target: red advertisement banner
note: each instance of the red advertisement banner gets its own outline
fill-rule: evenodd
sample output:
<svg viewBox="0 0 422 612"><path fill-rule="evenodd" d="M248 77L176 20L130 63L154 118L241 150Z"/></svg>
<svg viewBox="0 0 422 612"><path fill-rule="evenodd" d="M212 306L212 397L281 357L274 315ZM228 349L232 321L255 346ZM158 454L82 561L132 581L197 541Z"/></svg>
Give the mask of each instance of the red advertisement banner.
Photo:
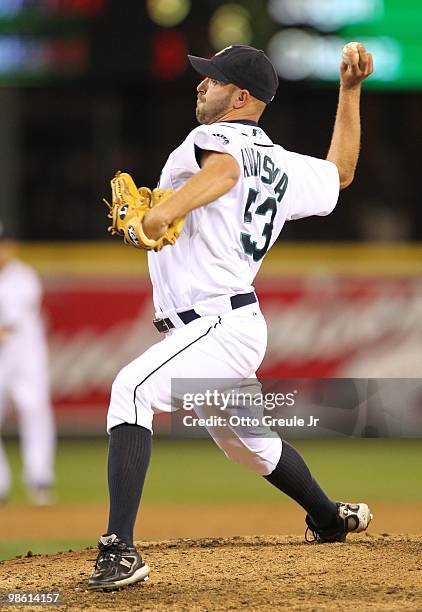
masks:
<svg viewBox="0 0 422 612"><path fill-rule="evenodd" d="M422 368L422 282L416 277L404 278L301 277L270 283L257 284L257 291L268 325L268 351L258 374L265 377L420 377ZM94 283L78 282L68 285L46 287L45 310L49 333L51 356L51 376L53 399L58 416L64 421L97 422L105 417L111 384L118 370L161 338L151 322L153 316L149 283L135 281L113 282L101 280Z"/></svg>

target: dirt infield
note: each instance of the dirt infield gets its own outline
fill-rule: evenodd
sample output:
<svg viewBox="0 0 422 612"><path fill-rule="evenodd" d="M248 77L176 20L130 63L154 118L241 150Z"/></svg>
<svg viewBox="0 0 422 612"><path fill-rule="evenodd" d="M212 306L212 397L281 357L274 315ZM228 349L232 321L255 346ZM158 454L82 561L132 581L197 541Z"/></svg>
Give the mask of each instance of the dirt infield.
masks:
<svg viewBox="0 0 422 612"><path fill-rule="evenodd" d="M143 544L144 555L152 569L150 580L115 593L91 593L86 590L86 580L91 571L97 551L90 549L80 552L65 553L4 561L0 563L1 589L14 590L61 590L64 598L61 610L148 610L152 611L169 610L211 611L218 610L360 610L420 610L422 605L421 578L422 563L420 555L422 536L367 535L349 537L348 544L308 545L298 536L221 538L196 540L186 539ZM9 611L23 608L8 607Z"/></svg>
<svg viewBox="0 0 422 612"><path fill-rule="evenodd" d="M304 544L303 539L304 527L303 512L293 503L255 505L234 504L216 505L145 505L135 533L145 539L140 546L152 570L150 581L115 594L90 593L85 590L87 578L91 572L96 554L95 548L83 551L31 557L0 562L0 590L50 590L54 588L64 592L64 610L255 610L396 610L422 610L422 539L420 519L422 504L418 502L370 502L375 518L368 533L349 537L349 543L320 546ZM31 538L45 541L69 537L95 542L107 519L107 506L67 504L29 510L27 504L0 507L0 539ZM419 535L390 535L402 531ZM168 537L181 539L162 541ZM145 542L156 539L161 542Z"/></svg>

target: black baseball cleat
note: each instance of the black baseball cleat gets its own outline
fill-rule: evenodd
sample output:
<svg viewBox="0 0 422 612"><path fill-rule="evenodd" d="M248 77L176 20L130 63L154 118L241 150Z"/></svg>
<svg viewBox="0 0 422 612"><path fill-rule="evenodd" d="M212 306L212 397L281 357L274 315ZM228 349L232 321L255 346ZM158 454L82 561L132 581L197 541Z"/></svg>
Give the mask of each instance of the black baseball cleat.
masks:
<svg viewBox="0 0 422 612"><path fill-rule="evenodd" d="M373 516L367 504L361 503L349 503L337 502L337 514L332 525L326 528L322 529L316 526L309 515L306 516L306 520L307 528L305 534L305 540L308 542L325 543L344 542L348 533L358 533L366 530L372 520ZM308 531L312 534L312 538L308 539Z"/></svg>
<svg viewBox="0 0 422 612"><path fill-rule="evenodd" d="M135 547L129 545L114 534L107 534L100 537L98 544L99 552L96 560L95 569L88 581L88 590L102 590L107 591L116 590L139 581L148 579L150 571L149 566L144 563L140 555Z"/></svg>

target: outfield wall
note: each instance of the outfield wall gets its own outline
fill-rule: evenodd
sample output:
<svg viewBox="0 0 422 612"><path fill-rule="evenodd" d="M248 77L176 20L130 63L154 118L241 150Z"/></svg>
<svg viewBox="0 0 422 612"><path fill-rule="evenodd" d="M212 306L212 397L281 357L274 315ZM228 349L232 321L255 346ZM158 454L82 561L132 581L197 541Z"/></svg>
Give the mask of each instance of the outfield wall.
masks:
<svg viewBox="0 0 422 612"><path fill-rule="evenodd" d="M259 373L263 377L422 377L422 245L367 246L321 244L280 246L273 249L263 264L256 287L268 325L269 338L267 353ZM161 338L152 325L151 287L147 275L146 254L115 243L22 245L22 258L40 271L45 287L44 307L51 348L51 378L54 403L59 423L63 430L89 431L103 427L111 382L118 369Z"/></svg>

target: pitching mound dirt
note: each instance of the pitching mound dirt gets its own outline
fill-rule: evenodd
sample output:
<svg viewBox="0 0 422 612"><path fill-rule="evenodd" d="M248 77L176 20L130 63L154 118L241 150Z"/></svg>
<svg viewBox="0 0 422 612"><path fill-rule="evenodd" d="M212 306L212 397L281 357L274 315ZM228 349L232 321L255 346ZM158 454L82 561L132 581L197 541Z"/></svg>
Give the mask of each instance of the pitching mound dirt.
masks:
<svg viewBox="0 0 422 612"><path fill-rule="evenodd" d="M152 568L150 580L114 593L86 592L86 581L91 571L96 554L94 549L43 556L35 556L0 562L0 588L6 590L63 591L63 604L60 610L117 610L122 611L145 610L269 610L422 610L421 572L422 566L421 554L422 536L392 535L383 534L349 537L348 544L308 545L298 536L270 537L243 537L191 540L186 539L142 544L144 556Z"/></svg>

